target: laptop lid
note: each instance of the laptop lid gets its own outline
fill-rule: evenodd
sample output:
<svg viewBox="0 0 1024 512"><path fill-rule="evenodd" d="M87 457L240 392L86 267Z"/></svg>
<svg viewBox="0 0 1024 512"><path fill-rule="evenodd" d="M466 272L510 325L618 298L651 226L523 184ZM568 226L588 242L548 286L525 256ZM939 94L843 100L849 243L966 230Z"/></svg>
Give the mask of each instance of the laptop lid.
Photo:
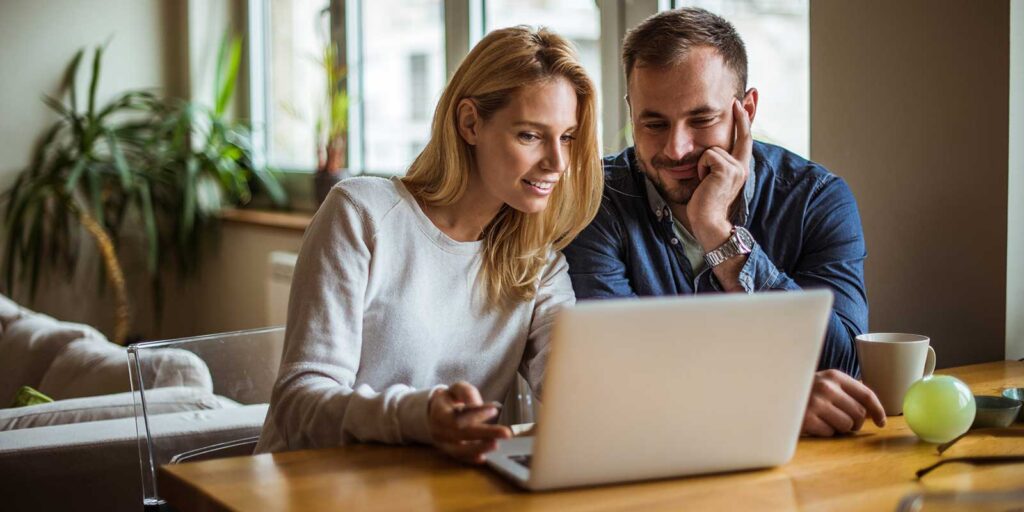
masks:
<svg viewBox="0 0 1024 512"><path fill-rule="evenodd" d="M528 486L540 489L716 472L780 465L793 456L831 310L832 294L827 290L805 291L588 301L561 311L555 325Z"/></svg>

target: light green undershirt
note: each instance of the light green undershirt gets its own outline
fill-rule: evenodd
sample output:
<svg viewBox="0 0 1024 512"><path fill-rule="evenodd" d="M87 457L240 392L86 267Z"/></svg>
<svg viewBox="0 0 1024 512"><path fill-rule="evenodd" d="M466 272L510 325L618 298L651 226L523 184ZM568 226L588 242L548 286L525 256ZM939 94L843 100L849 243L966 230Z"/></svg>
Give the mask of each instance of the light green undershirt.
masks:
<svg viewBox="0 0 1024 512"><path fill-rule="evenodd" d="M680 221L673 216L673 230L677 238L682 244L685 255L690 264L695 276L699 274L704 270L706 263L704 258L705 252L699 243Z"/></svg>

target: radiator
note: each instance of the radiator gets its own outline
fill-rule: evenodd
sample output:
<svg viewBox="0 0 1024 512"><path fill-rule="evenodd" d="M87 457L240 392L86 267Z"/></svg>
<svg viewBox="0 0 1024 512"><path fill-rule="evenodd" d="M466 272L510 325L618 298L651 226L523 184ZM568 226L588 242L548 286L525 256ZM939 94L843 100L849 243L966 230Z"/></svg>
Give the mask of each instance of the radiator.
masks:
<svg viewBox="0 0 1024 512"><path fill-rule="evenodd" d="M287 318L287 309L291 282L297 255L296 253L281 251L274 251L269 254L269 266L267 290L266 313L267 325L285 325Z"/></svg>

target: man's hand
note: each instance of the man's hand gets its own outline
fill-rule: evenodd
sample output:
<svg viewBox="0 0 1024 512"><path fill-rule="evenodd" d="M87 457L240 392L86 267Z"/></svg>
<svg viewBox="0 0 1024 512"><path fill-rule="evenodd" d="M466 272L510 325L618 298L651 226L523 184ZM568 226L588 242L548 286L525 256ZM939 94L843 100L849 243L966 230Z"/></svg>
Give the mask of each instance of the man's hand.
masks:
<svg viewBox="0 0 1024 512"><path fill-rule="evenodd" d="M867 386L838 370L824 370L816 373L802 427L802 433L808 435L826 437L860 430L867 416L871 417L877 426L882 427L886 422L886 416L883 408L876 396Z"/></svg>
<svg viewBox="0 0 1024 512"><path fill-rule="evenodd" d="M508 439L512 437L511 430L507 426L486 424L486 421L496 416L498 412L497 407L487 407L471 409L485 405L479 392L472 384L463 381L454 384L445 390L439 390L432 394L428 403L428 419L432 438L435 445L451 457L469 463L484 463L484 454L497 448L497 439Z"/></svg>
<svg viewBox="0 0 1024 512"><path fill-rule="evenodd" d="M694 236L706 251L714 250L728 239L732 227L730 212L733 203L742 189L749 174L753 143L748 115L739 100L733 100L733 118L735 130L735 139L730 153L719 147L711 147L704 151L697 165L698 177L700 182L686 206L686 214L692 228Z"/></svg>

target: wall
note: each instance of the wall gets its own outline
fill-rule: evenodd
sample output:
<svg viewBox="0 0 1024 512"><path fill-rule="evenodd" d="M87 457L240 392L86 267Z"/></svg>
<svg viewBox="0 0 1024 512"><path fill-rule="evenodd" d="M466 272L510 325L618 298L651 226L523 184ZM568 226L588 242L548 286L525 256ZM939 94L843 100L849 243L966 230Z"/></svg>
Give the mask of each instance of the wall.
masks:
<svg viewBox="0 0 1024 512"><path fill-rule="evenodd" d="M302 232L294 229L270 227L238 222L223 222L219 243L205 258L198 279L181 284L169 293L168 300L172 304L167 310L158 334L162 338L179 337L263 327L267 325L267 291L269 271L269 254L274 251L298 252L302 238Z"/></svg>
<svg viewBox="0 0 1024 512"><path fill-rule="evenodd" d="M872 330L914 332L932 336L940 367L1003 359L1006 327L1007 224L1009 1L964 2L956 0L868 0L853 2L811 0L811 156L847 180L859 201L869 255L866 268Z"/></svg>

